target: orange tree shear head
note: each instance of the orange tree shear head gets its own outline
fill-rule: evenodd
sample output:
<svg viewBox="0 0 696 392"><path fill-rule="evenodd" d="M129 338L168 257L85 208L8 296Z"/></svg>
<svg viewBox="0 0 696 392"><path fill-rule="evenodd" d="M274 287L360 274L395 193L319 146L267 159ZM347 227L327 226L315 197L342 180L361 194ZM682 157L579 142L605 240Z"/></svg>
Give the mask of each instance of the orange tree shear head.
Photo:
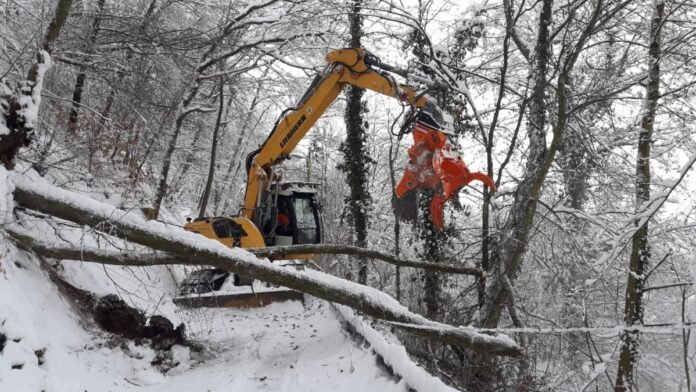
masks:
<svg viewBox="0 0 696 392"><path fill-rule="evenodd" d="M475 180L482 181L494 191L495 185L492 179L482 172L470 172L463 159L456 154L447 140L446 130L442 113L434 104L430 106L422 109L415 119L413 130L414 145L408 149L409 162L405 170L404 175L396 188L397 197L402 198L409 192L425 188L432 189L435 193L430 206L430 217L435 227L439 229L444 229L443 212L445 203L456 195L465 186Z"/></svg>

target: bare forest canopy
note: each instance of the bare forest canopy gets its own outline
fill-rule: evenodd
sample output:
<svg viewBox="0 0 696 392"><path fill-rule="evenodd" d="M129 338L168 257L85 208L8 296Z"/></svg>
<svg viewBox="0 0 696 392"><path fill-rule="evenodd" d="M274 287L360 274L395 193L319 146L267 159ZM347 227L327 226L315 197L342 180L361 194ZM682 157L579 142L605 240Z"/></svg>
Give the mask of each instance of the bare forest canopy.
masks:
<svg viewBox="0 0 696 392"><path fill-rule="evenodd" d="M474 391L521 390L694 390L696 344L690 335L696 313L693 282L696 272L696 180L692 170L696 157L695 100L696 2L683 0L482 1L301 0L205 1L10 0L0 3L0 161L10 173L6 182L15 200L4 207L3 236L46 258L135 266L166 264L210 265L253 276L359 310L392 329L422 366L455 388ZM395 188L407 165L411 135L397 136L410 112L394 100L348 88L283 164L286 179L316 183L321 206L323 245L231 250L179 229L186 217L235 215L244 195L248 156L264 141L284 111L296 105L333 48L360 46L410 74L409 80L395 78L424 92L427 80L438 80L449 93L438 98L453 118L451 142L473 171L483 171L495 181L496 193L478 183L464 189L445 210L445 231L435 230L427 219L432 192L420 192L412 221L396 220ZM123 239L137 246L120 249L112 242L88 248L34 232L27 216ZM318 254L317 268L302 274L274 267L256 258L308 253ZM159 222L141 220L140 211Z"/></svg>

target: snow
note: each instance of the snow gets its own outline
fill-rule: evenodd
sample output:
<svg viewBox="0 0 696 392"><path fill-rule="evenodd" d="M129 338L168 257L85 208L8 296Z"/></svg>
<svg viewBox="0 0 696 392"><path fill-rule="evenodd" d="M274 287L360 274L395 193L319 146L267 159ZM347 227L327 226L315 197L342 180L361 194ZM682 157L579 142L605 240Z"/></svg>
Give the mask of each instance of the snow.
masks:
<svg viewBox="0 0 696 392"><path fill-rule="evenodd" d="M430 374L410 360L406 351L402 345L390 342L378 331L371 327L360 317L356 315L350 308L340 305L335 305L336 308L348 323L366 339L372 349L383 358L384 362L391 367L395 373L403 378L406 384L411 388L418 391L457 391L446 385L440 380Z"/></svg>
<svg viewBox="0 0 696 392"><path fill-rule="evenodd" d="M85 318L54 286L36 257L14 247L0 231L0 241L0 332L9 339L0 354L0 390L5 391L154 391L324 391L328 390L345 391L365 390L404 391L409 387L432 391L452 390L410 361L402 345L389 341L354 316L351 323L365 335L371 346L358 345L342 326L337 311L325 301L309 298L304 305L298 302L277 303L261 309L179 309L173 305L172 298L176 293L171 277L177 273L164 267L128 268L64 260L58 270L63 278L75 286L100 294L118 293L129 303L146 310L148 315L163 314L176 324L184 322L188 337L207 348L201 353L179 346L172 348L172 368L164 373L150 364L157 354L148 347L129 342L124 344L98 329L89 318ZM27 178L8 173L0 167L0 205L5 223L13 221L11 192L15 183L33 187L123 221L146 225L149 229L187 241L188 233L157 223L146 223L137 215L124 213L111 206L74 193L59 190L32 174ZM191 238L200 248L238 257L246 262L260 264L320 280L351 290L361 286L338 279L330 280L317 271L298 272L264 263L242 250L219 247L213 241L202 241L194 234ZM96 248L97 239L81 228L63 228L59 235L63 240ZM56 237L55 228L44 220L23 221L32 231ZM363 294L387 306L403 308L393 298L373 290ZM379 365L376 352L399 374L396 378Z"/></svg>
<svg viewBox="0 0 696 392"><path fill-rule="evenodd" d="M6 114L5 110L5 106L8 106L8 104L5 97L8 97L12 95L12 89L8 85L6 79L0 79L0 135L6 135L10 133L10 131L7 127L4 119Z"/></svg>
<svg viewBox="0 0 696 392"><path fill-rule="evenodd" d="M149 348L129 342L125 345L114 344L107 335L86 324L49 281L35 258L14 250L10 256L2 259L0 285L0 332L9 338L0 356L0 390L5 391L140 391L324 391L328 390L345 391L363 390L406 391L405 384L393 378L377 365L377 358L368 348L358 347L343 329L329 305L322 301L310 301L304 306L298 302L274 304L262 309L183 309L178 311L180 318L185 321L189 337L210 348L202 354L192 354L189 348L178 346L173 347L172 358L178 365L165 374L149 365L156 354ZM36 353L45 349L41 365ZM22 267L18 267L11 260L20 261ZM21 364L21 369L11 368Z"/></svg>
<svg viewBox="0 0 696 392"><path fill-rule="evenodd" d="M292 391L365 390L405 391L404 385L394 380L376 366L376 357L368 349L358 348L342 328L333 311L326 302L310 300L304 307L300 302L277 303L257 310L219 309L189 310L182 312L209 320L209 324L193 325L192 334L221 341L215 352L216 363L209 366L195 368L185 374L175 376L152 391L169 391L175 385L183 390L202 390L208 385L220 384L220 390ZM219 380L211 383L210 378Z"/></svg>
<svg viewBox="0 0 696 392"><path fill-rule="evenodd" d="M607 363L603 362L602 362L595 364L594 368L590 374L589 377L589 381L585 384L583 388L581 388L582 391L586 390L597 378L606 372L607 368Z"/></svg>
<svg viewBox="0 0 696 392"><path fill-rule="evenodd" d="M36 79L36 83L32 90L32 94L30 96L26 95L22 95L19 102L23 109L22 110L25 120L25 126L28 128L33 128L36 126L38 119L38 111L41 101L41 94L44 76L47 70L51 67L52 63L50 56L46 51L42 50L41 49L40 54L43 60L38 66Z"/></svg>
<svg viewBox="0 0 696 392"><path fill-rule="evenodd" d="M49 386L58 390L76 390L75 373L88 364L90 355L81 352L89 336L79 324L79 317L71 310L68 304L40 269L37 260L25 260L17 250L12 248L7 240L2 242L4 256L0 264L0 333L8 337L8 343L0 355L0 390L13 391L35 391L44 390ZM40 350L45 350L44 358L45 366L39 364L38 357L35 353ZM78 365L71 359L82 354L84 362ZM21 369L12 369L10 365L21 365Z"/></svg>
<svg viewBox="0 0 696 392"><path fill-rule="evenodd" d="M252 254L240 248L229 248L216 241L204 240L199 235L185 231L178 227L154 221L145 222L141 216L127 213L114 207L53 186L32 172L31 176L12 172L11 179L14 183L26 190L44 197L86 210L99 221L117 221L133 232L146 232L151 236L156 236L167 241L167 250L183 247L196 249L210 257L220 256L227 259L226 268L245 274L254 274L258 277L262 277L270 283L283 284L291 288L306 289L305 284L309 283L315 286L329 287L354 301L358 300L362 302L363 311L381 314L383 319L417 325L421 328L435 332L440 336L454 336L461 341L473 342L515 350L519 347L507 336L492 336L479 333L474 328L458 328L430 321L423 317L411 312L392 297L378 290L313 270L298 271L273 265L267 261L259 260ZM322 291L318 290L314 292L321 297ZM283 279L274 282L282 274Z"/></svg>

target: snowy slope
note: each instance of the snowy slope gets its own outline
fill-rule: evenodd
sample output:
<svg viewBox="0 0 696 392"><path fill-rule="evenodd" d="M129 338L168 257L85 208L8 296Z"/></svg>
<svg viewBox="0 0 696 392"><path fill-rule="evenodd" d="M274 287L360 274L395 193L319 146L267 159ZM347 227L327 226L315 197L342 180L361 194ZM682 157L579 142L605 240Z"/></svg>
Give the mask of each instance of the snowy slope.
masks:
<svg viewBox="0 0 696 392"><path fill-rule="evenodd" d="M405 391L405 384L399 384L378 366L374 354L364 347L356 347L354 341L341 327L332 309L323 301L309 300L305 306L298 302L275 304L262 309L252 310L211 309L187 312L190 319L201 317L210 323L198 323L194 335L216 343L216 357L204 365L180 375L172 377L151 389L155 391L170 391L177 387L188 386L187 390L320 391L353 391L360 390Z"/></svg>
<svg viewBox="0 0 696 392"><path fill-rule="evenodd" d="M174 346L174 358L179 364L164 374L149 364L156 354L145 346L126 344L99 330L90 320L85 320L54 286L36 258L4 242L3 257L0 261L0 332L9 338L0 355L0 391L219 391L405 391L408 387L406 381L392 376L380 366L371 348L360 344L341 327L339 313L326 302L309 298L304 305L294 301L252 310L230 309L177 309L172 304L164 278L166 271L161 268L128 270L78 262L66 262L62 275L77 286L101 293L120 291L127 302L154 307L151 299L157 300L157 312L186 325L189 337L205 346L203 353L191 353L189 348ZM430 390L447 389L439 380L429 377Z"/></svg>
<svg viewBox="0 0 696 392"><path fill-rule="evenodd" d="M180 309L171 301L177 292L177 284L186 274L184 267L163 267L129 268L74 261L64 261L52 267L53 260L42 260L30 253L18 249L0 229L0 391L92 392L107 391L357 391L405 391L410 388L425 391L452 391L447 386L410 361L404 348L394 338L386 339L345 307L337 308L323 301L308 297L304 304L297 302L277 303L261 309ZM175 325L184 322L189 339L203 347L202 351L191 351L188 347L174 346L170 365L164 370L151 364L157 353L145 345L139 345L102 331L58 290L49 277L49 270L54 271L73 286L99 295L118 294L125 302L142 310L149 316L159 314L169 318ZM23 227L39 237L51 236L87 246L114 249L127 246L122 242L78 226L61 226L40 216L13 210L12 187L6 180L7 173L0 168L0 216L5 224L20 219ZM339 320L344 320L363 335L368 343L353 336L344 329ZM400 377L395 377L379 363L376 352Z"/></svg>
<svg viewBox="0 0 696 392"><path fill-rule="evenodd" d="M99 391L140 390L154 391L259 390L348 390L376 388L387 391L402 391L404 387L394 383L376 364L374 356L366 349L355 347L350 337L345 334L327 304L309 300L306 308L298 302L278 304L259 310L213 309L182 311L179 316L189 326L189 335L214 351L205 353L201 363L195 364L190 360L187 348L176 348L176 354L182 363L165 376L153 369L149 363L155 355L149 348L135 346L106 348L110 338L89 326L83 326L78 315L52 285L33 257L14 265L7 256L2 262L3 275L0 285L0 331L9 338L0 357L0 391L74 391L78 390ZM41 366L35 351L46 350Z"/></svg>

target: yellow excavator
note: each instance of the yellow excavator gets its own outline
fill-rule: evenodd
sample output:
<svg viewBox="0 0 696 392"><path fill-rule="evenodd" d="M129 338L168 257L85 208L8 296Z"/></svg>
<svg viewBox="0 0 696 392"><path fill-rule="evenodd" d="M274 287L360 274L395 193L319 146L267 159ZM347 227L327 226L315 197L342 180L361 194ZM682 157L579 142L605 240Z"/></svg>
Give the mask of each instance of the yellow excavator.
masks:
<svg viewBox="0 0 696 392"><path fill-rule="evenodd" d="M298 144L347 85L374 91L398 100L412 109L406 124L399 133L400 138L407 129L413 133L414 144L409 150L409 163L396 191L398 197L404 197L423 187L434 189L435 195L430 210L433 223L436 228L443 228L442 211L445 202L472 180L481 180L494 189L494 183L482 173L470 173L462 159L455 155L447 140L449 116L438 107L436 98L443 89L442 84L410 75L405 71L383 63L375 56L361 48L347 48L329 52L326 58L328 65L315 78L296 106L285 110L264 143L247 157L246 166L248 176L245 197L238 216L226 217L199 218L187 223L185 229L218 241L230 247L254 248L261 247L320 243L322 237L317 196L317 184L284 181L278 164L287 159ZM218 270L202 270L192 274L182 284L182 297L177 299L181 305L218 306L262 306L269 302L286 299L288 292L277 296L282 289L274 287L271 294L261 295L252 278L235 276L232 282L235 287L252 286L252 290L246 289L231 295L210 295L211 301L201 301L202 294L218 292L229 280L227 272ZM413 79L427 87L418 93L414 88L396 81L394 75ZM291 267L303 268L303 264L290 262ZM297 260L304 257L292 256Z"/></svg>

